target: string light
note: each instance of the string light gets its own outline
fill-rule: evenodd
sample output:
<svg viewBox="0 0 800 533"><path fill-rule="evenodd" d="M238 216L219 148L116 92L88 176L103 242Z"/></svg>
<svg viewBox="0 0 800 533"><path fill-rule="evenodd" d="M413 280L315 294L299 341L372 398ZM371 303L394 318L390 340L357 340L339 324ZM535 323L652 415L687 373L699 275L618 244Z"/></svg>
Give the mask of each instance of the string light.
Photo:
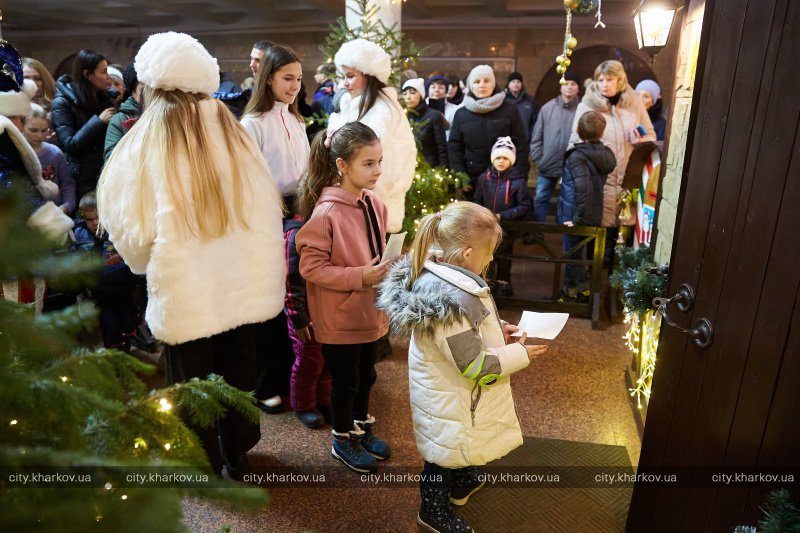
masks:
<svg viewBox="0 0 800 533"><path fill-rule="evenodd" d="M104 486L105 489L107 490L111 490L113 487L111 483L110 482L106 482Z"/></svg>
<svg viewBox="0 0 800 533"><path fill-rule="evenodd" d="M125 494L124 494L122 495L121 496L121 500L127 500L128 498L129 497Z"/></svg>
<svg viewBox="0 0 800 533"><path fill-rule="evenodd" d="M140 448L145 449L147 448L147 444L142 437L137 437L134 442L134 449L138 449Z"/></svg>
<svg viewBox="0 0 800 533"><path fill-rule="evenodd" d="M60 380L65 383L67 382L69 378L66 376L62 376L61 375Z"/></svg>
<svg viewBox="0 0 800 533"><path fill-rule="evenodd" d="M160 405L159 410L163 412L167 412L171 411L173 406L172 405L166 398L162 398L158 401Z"/></svg>
<svg viewBox="0 0 800 533"><path fill-rule="evenodd" d="M171 447L171 444L169 443L165 443L164 446L165 450L169 451Z"/></svg>
<svg viewBox="0 0 800 533"><path fill-rule="evenodd" d="M9 424L11 426L17 425L18 421L16 419L12 419Z"/></svg>
<svg viewBox="0 0 800 533"><path fill-rule="evenodd" d="M625 323L629 324L628 330L623 337L628 347L638 358L639 377L634 388L629 389L631 397L636 397L638 408L642 409L642 397L648 403L651 396L651 389L652 379L655 367L661 319L661 315L649 309L643 316L626 311Z"/></svg>

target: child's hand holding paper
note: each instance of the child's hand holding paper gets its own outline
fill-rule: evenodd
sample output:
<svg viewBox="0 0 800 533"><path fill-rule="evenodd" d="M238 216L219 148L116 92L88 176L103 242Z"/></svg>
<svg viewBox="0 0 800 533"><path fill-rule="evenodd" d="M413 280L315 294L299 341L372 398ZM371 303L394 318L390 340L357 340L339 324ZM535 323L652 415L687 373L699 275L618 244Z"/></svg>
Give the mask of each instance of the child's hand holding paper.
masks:
<svg viewBox="0 0 800 533"><path fill-rule="evenodd" d="M534 337L544 339L552 340L561 332L569 317L568 313L540 313L529 311L524 311L518 326L519 330L511 334L514 336L521 336L524 332L527 337Z"/></svg>

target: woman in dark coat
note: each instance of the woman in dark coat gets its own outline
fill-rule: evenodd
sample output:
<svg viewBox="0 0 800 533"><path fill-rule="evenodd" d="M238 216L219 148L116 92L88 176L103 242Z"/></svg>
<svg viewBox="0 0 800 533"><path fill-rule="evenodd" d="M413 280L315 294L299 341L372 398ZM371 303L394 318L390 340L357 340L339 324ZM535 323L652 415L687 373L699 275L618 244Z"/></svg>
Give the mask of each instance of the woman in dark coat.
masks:
<svg viewBox="0 0 800 533"><path fill-rule="evenodd" d="M88 50L80 50L75 60L72 76L62 75L56 83L56 96L52 102L51 121L76 182L76 195L79 199L86 193L95 189L100 172L102 168L105 137L108 124L116 111L111 102L111 96L108 91L111 81L107 71L108 63L104 56Z"/></svg>
<svg viewBox="0 0 800 533"><path fill-rule="evenodd" d="M494 72L489 65L479 65L470 72L468 79L468 92L464 98L464 105L456 112L451 129L448 144L451 169L469 174L473 188L480 174L491 164L491 148L499 137L509 136L517 148L516 167L526 176L529 169L528 154L529 154L528 137L517 110L505 100L505 92L496 90Z"/></svg>
<svg viewBox="0 0 800 533"><path fill-rule="evenodd" d="M423 157L427 163L433 167L442 166L449 166L448 149L445 132L449 128L443 113L429 107L424 98L425 85L423 78L415 78L406 81L403 85L403 97L407 105L408 117L414 131L414 135L421 145Z"/></svg>

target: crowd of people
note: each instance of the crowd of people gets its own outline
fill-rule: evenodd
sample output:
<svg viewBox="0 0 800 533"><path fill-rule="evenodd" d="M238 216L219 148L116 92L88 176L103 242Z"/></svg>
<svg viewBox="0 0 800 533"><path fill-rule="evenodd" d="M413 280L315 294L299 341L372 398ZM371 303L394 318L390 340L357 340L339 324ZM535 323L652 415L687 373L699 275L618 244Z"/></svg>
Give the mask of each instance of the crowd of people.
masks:
<svg viewBox="0 0 800 533"><path fill-rule="evenodd" d="M343 44L331 63L317 67L312 105L305 102L302 59L289 48L267 41L254 43L249 57L253 78L239 88L222 74L216 59L192 36L171 32L149 36L129 66L111 65L105 56L86 49L77 54L72 72L55 80L42 64L3 44L2 114L3 184L24 183L34 215L49 205L57 211L48 224L71 229L67 249L103 257L104 269L88 295L100 306L103 345L126 350L142 322L164 346L167 380L175 383L216 373L241 390L254 390L259 408L270 414L282 412L287 398L298 419L309 428L332 424L332 456L357 472L370 472L391 455L391 445L376 435L379 423L370 412L370 390L376 380L375 364L389 331L411 335L409 362L412 411L418 448L425 462L419 521L434 531L471 531L450 505L462 505L482 485L479 466L506 454L523 442L507 377L547 350L510 336L517 329L499 319L491 295L512 296L510 260L498 258L492 287L484 280L495 253L508 253L513 243L502 240L502 220L545 221L553 193L561 181L555 221L570 226L605 226L612 246L618 225L617 202L628 158L638 144L664 137L659 85L646 79L633 89L620 62L604 61L580 98L580 80L568 73L557 97L540 107L515 71L501 89L490 65L476 65L463 82L438 71L423 79L412 72L398 90L388 84L392 59L379 45L361 38ZM405 213L405 196L413 181L418 145L421 157L432 166L447 167L470 176L464 190L467 199L419 221L411 255L384 261L387 234L399 232ZM211 428L194 427L215 472L239 479L248 469L247 453L260 439L260 429L232 411ZM565 277L565 295L576 299L585 288L587 272L570 264ZM308 114L327 115L327 128L314 133L303 120ZM533 198L527 187L532 160L539 176ZM576 247L575 236L564 235L565 252Z"/></svg>

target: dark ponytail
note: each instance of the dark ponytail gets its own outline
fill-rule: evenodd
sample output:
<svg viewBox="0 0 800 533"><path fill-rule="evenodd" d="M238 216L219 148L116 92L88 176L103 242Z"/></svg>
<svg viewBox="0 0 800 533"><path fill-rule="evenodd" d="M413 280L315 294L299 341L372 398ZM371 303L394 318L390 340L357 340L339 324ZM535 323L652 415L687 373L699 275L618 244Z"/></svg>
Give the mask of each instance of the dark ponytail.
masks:
<svg viewBox="0 0 800 533"><path fill-rule="evenodd" d="M324 187L332 186L339 182L340 178L336 164L336 160L340 158L348 163L362 146L369 145L379 141L378 137L370 127L360 122L352 122L346 124L334 132L330 140L330 147L325 146L327 131L322 131L317 134L312 142L308 170L300 185L298 204L299 211L304 220L309 220Z"/></svg>

